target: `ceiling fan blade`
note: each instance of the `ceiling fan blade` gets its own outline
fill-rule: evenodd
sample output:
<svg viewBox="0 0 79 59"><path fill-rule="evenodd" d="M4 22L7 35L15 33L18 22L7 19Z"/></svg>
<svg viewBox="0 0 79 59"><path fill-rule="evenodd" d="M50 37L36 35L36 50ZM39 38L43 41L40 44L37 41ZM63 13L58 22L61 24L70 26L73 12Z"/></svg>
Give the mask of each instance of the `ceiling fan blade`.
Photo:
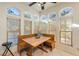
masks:
<svg viewBox="0 0 79 59"><path fill-rule="evenodd" d="M36 3L38 2L33 2L30 4L28 5L31 6L35 4Z"/></svg>
<svg viewBox="0 0 79 59"><path fill-rule="evenodd" d="M44 10L44 5L43 6L42 4L41 9Z"/></svg>
<svg viewBox="0 0 79 59"><path fill-rule="evenodd" d="M50 2L53 3L57 3L55 2Z"/></svg>
<svg viewBox="0 0 79 59"><path fill-rule="evenodd" d="M43 4L46 4L46 2L43 2Z"/></svg>

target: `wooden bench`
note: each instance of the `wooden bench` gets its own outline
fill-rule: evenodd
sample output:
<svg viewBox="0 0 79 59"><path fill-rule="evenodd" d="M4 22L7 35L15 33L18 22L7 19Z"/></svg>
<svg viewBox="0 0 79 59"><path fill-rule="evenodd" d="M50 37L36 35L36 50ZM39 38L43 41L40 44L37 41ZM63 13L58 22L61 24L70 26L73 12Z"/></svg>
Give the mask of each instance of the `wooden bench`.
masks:
<svg viewBox="0 0 79 59"><path fill-rule="evenodd" d="M29 44L25 44L27 43L22 40L22 39L30 37L33 37L34 35L35 34L31 34L29 35L18 35L18 43L17 50L20 55L21 55L21 52L29 48Z"/></svg>
<svg viewBox="0 0 79 59"><path fill-rule="evenodd" d="M47 37L51 37L49 41L48 39L44 44L46 44L44 45L50 47L50 50L52 51L54 47L55 49L55 42L56 44L55 37L53 34L42 34Z"/></svg>

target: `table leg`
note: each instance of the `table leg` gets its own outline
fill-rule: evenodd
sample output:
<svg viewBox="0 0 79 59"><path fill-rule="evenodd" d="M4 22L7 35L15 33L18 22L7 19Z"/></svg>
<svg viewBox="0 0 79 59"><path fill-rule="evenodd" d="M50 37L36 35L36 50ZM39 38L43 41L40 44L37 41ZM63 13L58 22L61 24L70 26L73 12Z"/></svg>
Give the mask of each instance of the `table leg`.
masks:
<svg viewBox="0 0 79 59"><path fill-rule="evenodd" d="M28 56L32 56L32 51L33 47L30 47L29 51L27 53Z"/></svg>
<svg viewBox="0 0 79 59"><path fill-rule="evenodd" d="M48 53L48 51L44 49L43 50L43 45L42 43L39 47L38 45L38 48L47 53Z"/></svg>

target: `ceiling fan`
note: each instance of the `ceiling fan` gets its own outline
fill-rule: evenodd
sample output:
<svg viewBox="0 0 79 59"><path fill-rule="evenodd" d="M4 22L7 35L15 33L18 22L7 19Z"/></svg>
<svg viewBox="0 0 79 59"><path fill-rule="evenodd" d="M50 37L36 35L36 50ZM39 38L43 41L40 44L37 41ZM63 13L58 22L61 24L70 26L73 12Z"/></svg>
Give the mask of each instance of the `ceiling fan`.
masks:
<svg viewBox="0 0 79 59"><path fill-rule="evenodd" d="M44 6L46 3L47 2L33 2L28 5L31 6L37 3L40 5L41 5L41 10L44 10L45 9ZM53 3L57 3L55 2L50 2Z"/></svg>

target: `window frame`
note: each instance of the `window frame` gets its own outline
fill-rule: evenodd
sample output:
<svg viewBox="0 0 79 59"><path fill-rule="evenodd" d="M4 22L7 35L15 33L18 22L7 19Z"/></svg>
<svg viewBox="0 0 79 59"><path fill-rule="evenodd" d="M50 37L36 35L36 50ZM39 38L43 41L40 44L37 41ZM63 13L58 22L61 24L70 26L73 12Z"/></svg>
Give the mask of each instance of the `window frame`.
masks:
<svg viewBox="0 0 79 59"><path fill-rule="evenodd" d="M21 19L18 19L19 18L7 17L7 42L8 42L8 34L9 32L18 32L19 33L19 36L21 34ZM13 30L12 31L11 30L10 31L8 31L8 20L10 20L10 19L18 20L19 21L19 30L18 31L13 31ZM18 44L18 42L12 45L17 45ZM17 41L18 41L18 38L17 38ZM18 37L18 36L17 36Z"/></svg>

